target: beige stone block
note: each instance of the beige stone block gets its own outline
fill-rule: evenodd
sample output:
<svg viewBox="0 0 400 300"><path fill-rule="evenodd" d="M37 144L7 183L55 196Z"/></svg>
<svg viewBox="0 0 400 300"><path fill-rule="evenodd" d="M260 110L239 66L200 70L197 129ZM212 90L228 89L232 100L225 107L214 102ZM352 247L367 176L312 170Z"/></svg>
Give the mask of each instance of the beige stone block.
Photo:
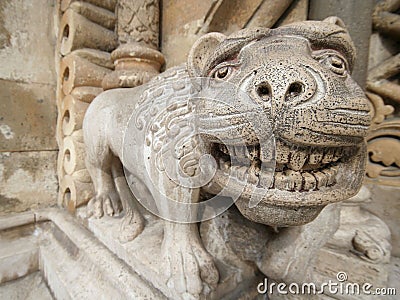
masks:
<svg viewBox="0 0 400 300"><path fill-rule="evenodd" d="M12 241L5 239L0 238L0 283L1 283L16 279L38 270L38 246L34 236L20 238Z"/></svg>
<svg viewBox="0 0 400 300"><path fill-rule="evenodd" d="M399 232L400 224L400 187L393 187L377 185L370 184L366 186L370 189L371 195L371 201L367 203L363 204L363 207L369 211L383 220L390 229L391 233L392 252L392 256L400 257L400 230Z"/></svg>
<svg viewBox="0 0 400 300"><path fill-rule="evenodd" d="M29 84L0 80L0 151L16 151L39 150L52 150L57 149L57 145L55 137L56 118L57 116L56 110L55 93L53 86L40 84Z"/></svg>
<svg viewBox="0 0 400 300"><path fill-rule="evenodd" d="M101 7L113 12L114 12L117 2L117 0L85 0L82 2L85 2L90 3L99 7ZM75 0L61 0L61 5L60 7L63 12L75 2Z"/></svg>
<svg viewBox="0 0 400 300"><path fill-rule="evenodd" d="M373 264L359 258L351 252L334 250L325 248L322 248L319 252L316 261L316 270L315 279L317 283L328 283L329 281L338 282L337 277L338 273L342 272L346 273L347 278L346 282L351 283L357 283L361 286L365 283L369 283L376 287L387 287L388 270L389 264ZM361 299L354 295L352 296L348 295L334 295L334 298L346 300Z"/></svg>
<svg viewBox="0 0 400 300"><path fill-rule="evenodd" d="M15 227L24 226L22 225L30 224L35 222L35 214L32 210L27 212L19 213L15 213L0 217L0 231Z"/></svg>
<svg viewBox="0 0 400 300"><path fill-rule="evenodd" d="M77 100L71 95L69 95L64 98L64 103L62 111L62 127L63 135L70 135L77 130L82 129L82 125L84 116L89 104L85 102Z"/></svg>
<svg viewBox="0 0 400 300"><path fill-rule="evenodd" d="M276 27L286 25L291 23L303 21L307 20L309 4L309 0L295 0L291 5L281 17L280 19L275 26Z"/></svg>
<svg viewBox="0 0 400 300"><path fill-rule="evenodd" d="M68 9L64 14L61 20L59 36L60 48L61 55L67 55L72 51L77 49L88 48L96 49L106 51L112 51L117 47L118 43L117 35L112 31L92 22L83 16L70 9Z"/></svg>
<svg viewBox="0 0 400 300"><path fill-rule="evenodd" d="M28 82L55 84L56 77L55 72L55 62L54 58L55 40L54 22L56 14L56 1L50 0L37 0L33 1L19 0L5 0L0 2L0 78Z"/></svg>
<svg viewBox="0 0 400 300"><path fill-rule="evenodd" d="M68 7L70 8L79 14L83 15L85 17L89 20L98 24L113 31L116 23L116 17L114 13L108 10L86 2L80 1L75 1Z"/></svg>
<svg viewBox="0 0 400 300"><path fill-rule="evenodd" d="M73 172L81 170L85 168L85 145L79 141L73 136L68 136L64 138L63 145L63 150L64 154L63 163L64 169L67 174L72 174Z"/></svg>
<svg viewBox="0 0 400 300"><path fill-rule="evenodd" d="M102 51L94 49L86 48L82 48L84 49L79 49L72 52L74 54L95 64L109 69L114 69L114 64L111 58L111 54L105 51Z"/></svg>
<svg viewBox="0 0 400 300"><path fill-rule="evenodd" d="M39 268L43 272L49 286L54 293L56 299L166 299L162 294L130 268L127 264L118 258L101 243L72 216L63 209L53 209L43 213L43 217L47 216L52 222L48 231L43 224L40 229L46 230L43 235L44 241L41 245L39 263Z"/></svg>
<svg viewBox="0 0 400 300"><path fill-rule="evenodd" d="M276 10L276 6L274 2L286 2L281 0L275 1L271 0L267 1L253 0L231 0L229 1L221 1L217 9L207 17L206 21L207 31L212 32L216 31L221 32L228 35L243 28L249 21L253 15L260 7L264 3L269 5L267 6L273 6ZM276 14L275 10L273 14Z"/></svg>
<svg viewBox="0 0 400 300"><path fill-rule="evenodd" d="M62 83L62 88L65 95L68 95L74 88L84 86L101 87L103 78L107 73L111 72L111 70L100 66L78 56L71 53L67 56L62 59L61 64L60 71Z"/></svg>
<svg viewBox="0 0 400 300"><path fill-rule="evenodd" d="M77 171L70 175L64 175L60 187L58 198L58 204L61 206L67 207L69 211L74 212L76 208L87 203L94 195L94 188L86 169L82 169Z"/></svg>
<svg viewBox="0 0 400 300"><path fill-rule="evenodd" d="M12 212L18 212L45 207L56 204L57 191L58 185L56 175L56 163L57 151L43 151L39 152L6 152L0 153L0 215L6 215Z"/></svg>
<svg viewBox="0 0 400 300"><path fill-rule="evenodd" d="M81 87L77 87L72 90L71 95L77 100L89 103L91 103L94 98L103 91L102 88L87 86L83 86Z"/></svg>
<svg viewBox="0 0 400 300"><path fill-rule="evenodd" d="M62 149L63 141L64 137L63 128L63 123L65 116L64 102L61 99L58 104L57 124L56 125L56 139L58 146L59 149Z"/></svg>
<svg viewBox="0 0 400 300"><path fill-rule="evenodd" d="M175 66L185 61L190 48L199 36L197 33L200 29L204 21L204 16L208 14L212 9L214 3L216 2L211 0L199 1L193 0L187 1L173 0L163 1L163 4L161 18L161 31L162 43L161 41L162 53L166 56L167 67Z"/></svg>
<svg viewBox="0 0 400 300"><path fill-rule="evenodd" d="M293 0L272 0L270 1L263 1L263 2L253 16L249 21L245 27L251 28L256 27L265 27L269 28L272 27L290 6L293 2Z"/></svg>
<svg viewBox="0 0 400 300"><path fill-rule="evenodd" d="M14 281L4 284L0 289L0 299L13 299L36 300L38 299L43 300L54 300L40 272L36 272L34 273Z"/></svg>

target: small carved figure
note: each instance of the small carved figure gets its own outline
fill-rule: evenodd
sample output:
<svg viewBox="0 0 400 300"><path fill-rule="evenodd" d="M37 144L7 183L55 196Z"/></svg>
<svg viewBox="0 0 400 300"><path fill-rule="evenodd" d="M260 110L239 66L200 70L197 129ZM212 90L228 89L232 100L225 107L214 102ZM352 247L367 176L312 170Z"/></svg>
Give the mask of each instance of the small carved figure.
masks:
<svg viewBox="0 0 400 300"><path fill-rule="evenodd" d="M300 229L306 224L314 220L326 205L344 200L356 194L362 183L366 159L366 147L364 139L371 121L368 102L362 90L350 76L355 57L354 46L341 20L331 17L323 21L305 21L273 29L259 28L242 30L228 37L218 33L209 33L200 38L191 49L186 65L168 70L148 83L132 89L117 89L104 92L93 101L86 114L83 128L87 154L86 164L95 185L96 195L88 204L89 214L99 217L120 212L120 199L125 213L122 240L131 240L143 230L144 221L135 205L127 195L127 184L123 176L121 162L130 172L134 188L141 191L140 197L153 197L161 207L165 197L184 204L198 203L200 190L212 195L223 189L234 194L241 190L240 196L235 203L242 215L252 221L275 227L290 227L279 233L267 248L259 268L266 274L277 263L271 274L284 279L292 269L299 278L305 260L296 265L295 257L311 257L314 252L298 245L311 242L314 248L322 246L337 224L329 228L330 221L338 216L335 206L323 211L329 217L319 218L324 231L319 233L319 223ZM216 174L206 186L192 188L179 184L166 175L168 170L160 168L157 154L181 128L179 121L192 114L190 104L174 106L174 100L189 94L192 88L178 85L181 78L206 77L231 84L247 94L249 101L263 112L262 118L251 121L259 128L268 123L276 141L275 157L276 165L272 180L264 180L262 163L270 159L270 153L265 153L258 137L264 133L254 129L243 116L248 105L232 107L201 101L196 112L202 115L200 135L181 147L186 147L178 156L177 164L196 161L199 154L209 153L218 163ZM165 265L161 270L167 274L169 286L182 296L189 295L196 297L209 291L217 285L219 276L212 257L203 247L196 223L182 223L165 221L162 249ZM129 127L130 161L124 160L124 137L132 115L136 124L134 128ZM200 171L194 162L184 165L189 176L194 176ZM171 104L163 112L157 111L161 99ZM243 181L238 170L243 171L251 180ZM257 205L250 205L251 196L258 196ZM172 157L168 164L174 167L175 161ZM250 167L240 164L247 159ZM287 247L288 251L279 251L281 247ZM239 180L229 180L233 176Z"/></svg>

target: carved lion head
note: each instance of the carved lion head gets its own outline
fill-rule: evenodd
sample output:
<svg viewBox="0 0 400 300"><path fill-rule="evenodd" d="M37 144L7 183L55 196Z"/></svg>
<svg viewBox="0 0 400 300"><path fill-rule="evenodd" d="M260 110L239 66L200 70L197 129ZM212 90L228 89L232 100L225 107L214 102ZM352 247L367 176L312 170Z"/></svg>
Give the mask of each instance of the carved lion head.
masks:
<svg viewBox="0 0 400 300"><path fill-rule="evenodd" d="M188 59L189 75L195 77L209 77L231 84L247 94L251 102L257 105L263 113L262 118L253 122L261 127L268 123L276 140L275 158L276 164L273 180L264 180L264 174L260 166L271 153L263 153L257 129L249 127L248 121L240 113L246 106L234 108L205 101L199 107L204 129L203 139L207 142L208 150L219 163L218 171L207 191L216 193L221 187L227 185L230 192L243 191L236 204L242 214L250 220L274 226L288 226L305 224L313 220L327 204L344 200L356 194L362 183L366 159L366 148L364 140L370 123L369 104L362 90L351 77L355 56L355 48L347 31L339 19L332 17L322 21L307 21L292 24L275 29L256 28L243 30L228 37L218 33L210 33L199 39L191 49ZM252 175L252 182L228 181L229 176L239 176L244 173ZM262 200L254 207L248 204L253 193L259 193ZM230 130L217 130L226 126L237 129L237 136ZM240 165L244 159L250 160L249 164Z"/></svg>

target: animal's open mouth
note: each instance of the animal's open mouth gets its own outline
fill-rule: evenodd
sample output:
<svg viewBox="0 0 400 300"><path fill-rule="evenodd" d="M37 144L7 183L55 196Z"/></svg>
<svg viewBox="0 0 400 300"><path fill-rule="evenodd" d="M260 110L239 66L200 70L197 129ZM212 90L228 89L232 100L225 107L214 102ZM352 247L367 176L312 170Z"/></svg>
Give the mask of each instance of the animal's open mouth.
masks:
<svg viewBox="0 0 400 300"><path fill-rule="evenodd" d="M271 162L266 163L267 167L263 167L262 157L260 145L246 146L228 146L221 144L213 144L212 150L212 154L216 160L220 171L241 181L249 183L263 189L272 189L293 192L300 192L315 191L335 186L337 183L337 176L340 169L350 159L355 155L357 147L339 147L335 148L323 147L302 147L294 145L290 146L279 140L276 143L276 153L275 158L276 162L275 171L270 168Z"/></svg>

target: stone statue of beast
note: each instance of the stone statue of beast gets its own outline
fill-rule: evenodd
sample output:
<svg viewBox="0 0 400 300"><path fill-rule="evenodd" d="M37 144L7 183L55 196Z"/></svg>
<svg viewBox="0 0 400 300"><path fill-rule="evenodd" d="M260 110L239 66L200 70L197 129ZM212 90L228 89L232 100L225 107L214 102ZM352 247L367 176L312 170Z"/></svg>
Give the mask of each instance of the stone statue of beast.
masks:
<svg viewBox="0 0 400 300"><path fill-rule="evenodd" d="M355 58L354 46L341 20L333 16L323 21L308 21L291 24L275 29L258 28L242 30L228 37L218 33L209 33L200 38L192 47L186 65L168 70L142 86L130 89L117 89L103 92L91 104L86 114L83 126L87 157L86 164L95 186L96 196L88 203L88 213L97 217L116 214L121 210L120 202L125 212L121 239L127 241L133 239L143 230L144 220L127 191L127 185L122 172L122 165L129 167L136 190L142 191L142 196L156 198L164 195L181 203L197 203L202 189L209 194L217 193L223 187L232 192L243 191L235 204L243 216L252 221L276 227L288 227L294 230L282 230L282 235L269 243L259 266L264 273L276 280L292 276L294 280L305 278L307 263L317 248L322 246L335 228L334 219L338 217L334 205L326 205L347 199L356 194L361 185L366 161L366 148L364 140L370 123L369 105L362 90L350 76ZM158 122L151 133L143 129L147 127L158 97L180 97L185 92L183 87L173 86L171 92L161 90L148 98L148 89L185 77L208 77L227 82L247 93L249 100L264 112L264 119L257 122L268 123L276 139L276 165L272 180L265 180L261 165L266 158L256 134L241 117L241 108L225 109L212 103L203 103L199 109L203 116L202 147L200 152L211 154L219 164L215 175L205 187L191 188L177 184L157 165L156 154L160 147L154 147L145 155L146 143L153 143L156 136L161 143L166 141L172 130L167 122ZM184 298L197 298L213 289L218 283L219 275L212 258L203 247L196 223L180 223L165 220L162 247L165 265L159 268L168 277L168 285ZM132 114L141 120L129 135L132 139L132 154L129 162L123 160L124 135ZM194 141L183 153L179 159L188 161L198 150ZM183 107L173 105L162 118L176 117ZM242 176L238 169L252 178L250 182L227 180L233 176ZM252 193L260 193L260 201L255 207L249 204ZM249 158L251 167L241 166L242 158ZM304 257L298 264L292 257ZM320 224L310 223L321 213L317 220ZM198 170L192 168L193 177ZM162 203L163 199L157 199L156 203ZM309 242L311 247L303 248Z"/></svg>

